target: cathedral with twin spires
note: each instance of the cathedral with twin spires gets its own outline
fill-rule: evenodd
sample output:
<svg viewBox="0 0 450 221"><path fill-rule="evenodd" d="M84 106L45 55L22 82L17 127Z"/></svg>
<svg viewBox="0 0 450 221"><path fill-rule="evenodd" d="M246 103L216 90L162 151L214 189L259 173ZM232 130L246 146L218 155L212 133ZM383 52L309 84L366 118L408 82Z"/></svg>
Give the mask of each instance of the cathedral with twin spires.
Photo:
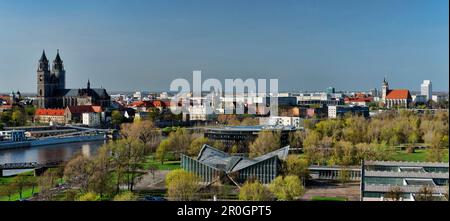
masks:
<svg viewBox="0 0 450 221"><path fill-rule="evenodd" d="M54 109L59 108L65 108L69 106L94 105L105 107L110 107L110 97L105 89L101 88L92 88L91 89L89 79L85 88L75 89L66 89L66 72L58 50L50 71L49 59L48 61L44 50L38 64L37 75L37 96L36 105L40 108L50 108Z"/></svg>

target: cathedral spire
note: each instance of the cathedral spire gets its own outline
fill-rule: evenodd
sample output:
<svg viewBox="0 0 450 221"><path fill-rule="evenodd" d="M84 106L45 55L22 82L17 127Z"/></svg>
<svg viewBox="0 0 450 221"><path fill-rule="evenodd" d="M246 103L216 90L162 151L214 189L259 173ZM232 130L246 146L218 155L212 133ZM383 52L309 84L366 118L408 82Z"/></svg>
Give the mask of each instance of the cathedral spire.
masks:
<svg viewBox="0 0 450 221"><path fill-rule="evenodd" d="M88 79L87 85L87 89L90 90L90 80Z"/></svg>
<svg viewBox="0 0 450 221"><path fill-rule="evenodd" d="M39 61L42 62L48 62L48 60L45 53L45 50L43 50L41 57Z"/></svg>
<svg viewBox="0 0 450 221"><path fill-rule="evenodd" d="M55 60L55 62L59 62L62 63L62 61L59 54L59 49L57 49L57 54Z"/></svg>
<svg viewBox="0 0 450 221"><path fill-rule="evenodd" d="M59 53L59 49L57 49L57 54L54 61L53 62L53 70L62 70L64 69L63 62L61 58Z"/></svg>
<svg viewBox="0 0 450 221"><path fill-rule="evenodd" d="M49 66L48 62L49 62L46 56L45 51L44 49L41 56L40 60L39 58L38 71L47 71L49 70Z"/></svg>

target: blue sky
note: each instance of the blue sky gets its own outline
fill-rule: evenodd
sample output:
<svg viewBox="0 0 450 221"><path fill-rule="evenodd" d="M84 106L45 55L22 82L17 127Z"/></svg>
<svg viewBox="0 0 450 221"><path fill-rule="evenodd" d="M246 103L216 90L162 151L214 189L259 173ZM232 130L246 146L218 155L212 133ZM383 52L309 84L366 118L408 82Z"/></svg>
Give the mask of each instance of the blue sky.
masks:
<svg viewBox="0 0 450 221"><path fill-rule="evenodd" d="M68 87L77 88L84 86L89 77L94 88L102 86L110 90L168 90L171 80L181 77L191 79L193 70L203 70L203 78L278 78L280 90L321 90L332 85L338 90L364 90L380 86L383 77L387 75L391 87L419 90L422 79L431 79L435 90L448 91L449 69L449 25L448 0L299 0L295 1L205 0L167 0L155 1L133 0L129 1L105 0L39 0L2 0L0 6L0 91L20 90L26 92L35 92L36 66L42 50L46 49L48 58L52 60L59 48L67 70L66 78Z"/></svg>

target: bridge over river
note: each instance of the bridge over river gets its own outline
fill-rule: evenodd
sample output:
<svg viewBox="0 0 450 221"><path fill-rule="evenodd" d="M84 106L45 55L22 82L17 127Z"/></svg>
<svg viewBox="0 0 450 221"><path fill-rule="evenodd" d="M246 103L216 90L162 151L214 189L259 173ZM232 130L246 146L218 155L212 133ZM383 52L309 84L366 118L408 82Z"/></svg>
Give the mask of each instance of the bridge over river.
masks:
<svg viewBox="0 0 450 221"><path fill-rule="evenodd" d="M44 172L49 168L60 167L58 166L62 165L63 161L55 161L51 162L47 162L43 163L33 162L13 163L0 164L0 177L3 177L4 175L3 171L8 170L16 170L29 169L33 169L34 171L34 175L37 176L41 175Z"/></svg>

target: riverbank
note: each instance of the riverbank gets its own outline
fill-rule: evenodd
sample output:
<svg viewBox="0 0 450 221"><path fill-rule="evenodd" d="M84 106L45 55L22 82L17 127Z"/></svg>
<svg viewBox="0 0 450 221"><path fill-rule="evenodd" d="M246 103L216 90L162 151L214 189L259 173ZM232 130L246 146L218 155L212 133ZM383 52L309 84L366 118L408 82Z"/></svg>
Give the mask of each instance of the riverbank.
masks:
<svg viewBox="0 0 450 221"><path fill-rule="evenodd" d="M96 141L105 140L108 138L103 134L99 134L97 135L78 136L66 137L60 137L46 138L31 140L15 142L0 142L0 150L31 147L40 146L41 146L70 143L83 142Z"/></svg>

